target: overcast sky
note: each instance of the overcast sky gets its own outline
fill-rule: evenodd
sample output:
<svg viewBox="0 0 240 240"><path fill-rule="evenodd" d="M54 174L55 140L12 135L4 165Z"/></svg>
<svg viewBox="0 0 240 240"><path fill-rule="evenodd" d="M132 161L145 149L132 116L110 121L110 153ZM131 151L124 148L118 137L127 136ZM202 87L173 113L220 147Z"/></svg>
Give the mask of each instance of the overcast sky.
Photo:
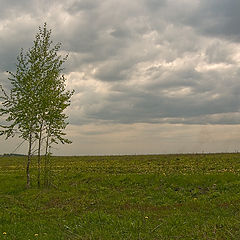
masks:
<svg viewBox="0 0 240 240"><path fill-rule="evenodd" d="M59 155L161 153L190 152L216 152L240 150L240 124L240 47L240 0L234 0L113 0L10 0L6 1L0 0L0 81L7 89L9 86L6 71L14 71L17 56L21 48L29 49L40 26L45 22L51 30L54 41L62 43L62 53L68 53L69 57L64 70L68 80L67 87L75 90L71 106L68 111L70 125L67 129L68 136L74 143L70 145L57 146L54 153ZM0 153L13 151L19 141L14 139L5 142L1 137ZM24 152L24 146L17 151Z"/></svg>

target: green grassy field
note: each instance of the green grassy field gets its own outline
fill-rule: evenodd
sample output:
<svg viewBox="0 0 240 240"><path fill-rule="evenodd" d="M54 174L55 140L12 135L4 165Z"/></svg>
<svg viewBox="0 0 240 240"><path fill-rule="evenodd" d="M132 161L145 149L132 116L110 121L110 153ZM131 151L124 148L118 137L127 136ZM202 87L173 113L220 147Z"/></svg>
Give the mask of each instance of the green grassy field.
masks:
<svg viewBox="0 0 240 240"><path fill-rule="evenodd" d="M54 187L50 189L37 189L36 182L36 162L32 166L32 188L27 190L25 186L25 159L21 157L0 157L0 239L22 240L35 239L81 239L90 240L111 239L115 240L122 239L157 239L240 239L240 154L217 154L201 155L196 155L162 155L128 156L69 157L53 157L53 164L52 173Z"/></svg>

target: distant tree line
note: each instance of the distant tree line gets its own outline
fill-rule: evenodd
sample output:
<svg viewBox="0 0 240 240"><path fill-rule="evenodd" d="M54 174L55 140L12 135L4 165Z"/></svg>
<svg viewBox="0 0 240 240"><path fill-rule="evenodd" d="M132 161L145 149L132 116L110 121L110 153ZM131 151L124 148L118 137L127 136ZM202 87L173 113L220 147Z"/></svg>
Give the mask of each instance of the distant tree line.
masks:
<svg viewBox="0 0 240 240"><path fill-rule="evenodd" d="M9 153L3 153L5 154L1 155L0 156L5 157L12 157L10 156L18 157L22 157L27 155L21 154L16 154L12 153L8 154Z"/></svg>
<svg viewBox="0 0 240 240"><path fill-rule="evenodd" d="M68 124L65 110L70 104L70 99L73 94L73 91L66 90L66 77L62 74L63 68L63 63L67 60L67 56L62 57L58 53L61 46L60 42L54 45L51 39L51 30L47 30L46 22L43 27L39 27L39 31L36 35L32 47L25 52L21 49L20 53L17 58L16 70L15 73L9 71L11 88L9 93L0 85L1 93L0 99L1 101L0 116L4 116L7 124L0 126L0 135L5 135L7 140L10 137L17 136L28 142L27 162L26 167L27 187L30 187L30 167L32 156L36 153L38 166L37 181L38 187L41 187L41 172L42 160L44 160L43 169L44 175L43 179L45 187L49 185L49 168L52 143L72 143L65 136L64 130Z"/></svg>

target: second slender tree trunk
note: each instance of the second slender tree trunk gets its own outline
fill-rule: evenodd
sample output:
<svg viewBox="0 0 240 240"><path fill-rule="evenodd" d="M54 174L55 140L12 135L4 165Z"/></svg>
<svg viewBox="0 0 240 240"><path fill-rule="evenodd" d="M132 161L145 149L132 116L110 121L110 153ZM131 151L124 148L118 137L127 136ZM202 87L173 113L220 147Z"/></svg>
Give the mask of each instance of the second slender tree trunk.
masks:
<svg viewBox="0 0 240 240"><path fill-rule="evenodd" d="M48 176L49 178L48 174L49 176L48 169L48 159L49 155L48 157L49 140L49 134L47 131L47 138L46 142L45 155L44 171L44 183L45 187L48 187Z"/></svg>
<svg viewBox="0 0 240 240"><path fill-rule="evenodd" d="M37 178L38 188L40 188L41 184L40 178L41 172L41 148L42 132L42 125L41 123L39 136L38 149L38 174Z"/></svg>
<svg viewBox="0 0 240 240"><path fill-rule="evenodd" d="M30 168L31 158L32 142L32 135L30 132L29 141L29 147L28 151L27 164L26 172L27 176L27 188L31 187L30 186Z"/></svg>

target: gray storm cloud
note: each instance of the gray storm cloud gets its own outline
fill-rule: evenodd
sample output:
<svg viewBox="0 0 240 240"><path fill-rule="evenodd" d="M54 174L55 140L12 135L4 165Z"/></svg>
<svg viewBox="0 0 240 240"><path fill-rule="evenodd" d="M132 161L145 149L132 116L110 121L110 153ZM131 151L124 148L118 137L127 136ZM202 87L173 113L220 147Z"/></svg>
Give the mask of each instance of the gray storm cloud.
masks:
<svg viewBox="0 0 240 240"><path fill-rule="evenodd" d="M16 57L21 47L25 49L31 47L32 41L39 25L46 21L53 32L55 42L62 42L62 54L69 53L69 59L66 65L65 72L68 79L68 87L75 89L76 93L73 98L72 105L68 112L70 116L70 123L78 125L89 123L106 122L126 123L130 124L139 123L224 124L236 124L240 121L239 112L239 69L240 63L239 22L240 18L238 12L240 5L236 0L215 0L211 1L187 0L178 1L166 0L116 1L112 0L100 1L28 1L0 1L1 6L0 15L0 75L2 83L8 87L6 70L14 71Z"/></svg>

